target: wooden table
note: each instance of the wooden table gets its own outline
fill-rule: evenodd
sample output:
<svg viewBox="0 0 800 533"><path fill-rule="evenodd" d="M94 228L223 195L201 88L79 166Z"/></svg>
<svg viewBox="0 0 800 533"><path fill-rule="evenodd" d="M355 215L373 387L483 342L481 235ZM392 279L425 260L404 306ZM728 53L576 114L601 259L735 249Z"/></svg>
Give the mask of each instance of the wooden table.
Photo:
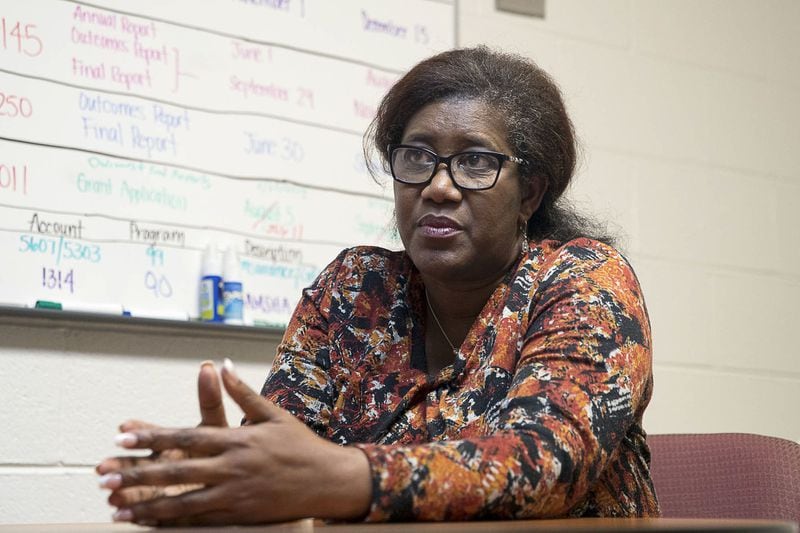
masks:
<svg viewBox="0 0 800 533"><path fill-rule="evenodd" d="M263 526L212 528L173 528L160 530L166 533L215 533L219 532L234 533L339 533L347 532L362 533L431 533L464 532L468 533L539 532L582 532L607 533L620 531L627 532L704 532L727 533L734 532L779 533L799 533L798 524L793 522L764 520L716 519L629 519L588 518L582 519L425 523L357 524L327 524L307 520ZM54 524L0 525L0 533L133 533L151 530L128 524Z"/></svg>

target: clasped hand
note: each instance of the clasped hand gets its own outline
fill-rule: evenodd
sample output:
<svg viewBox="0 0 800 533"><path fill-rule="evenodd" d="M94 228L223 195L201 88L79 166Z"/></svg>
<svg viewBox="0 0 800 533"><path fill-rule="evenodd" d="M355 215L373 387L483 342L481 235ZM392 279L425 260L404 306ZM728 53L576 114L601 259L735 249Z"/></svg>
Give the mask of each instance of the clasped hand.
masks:
<svg viewBox="0 0 800 533"><path fill-rule="evenodd" d="M227 359L220 376L225 390L244 412L248 424L234 428L228 427L222 401L220 379L212 363L203 363L197 383L202 423L197 428L169 429L134 420L122 423L116 442L127 449L152 449L150 457L126 456L107 458L96 467L102 487L112 490L108 502L119 509L114 514L115 521L130 521L144 525L203 525L248 524L291 520L306 517L356 519L366 515L371 495L369 466L365 455L356 448L339 446L319 437L292 415L259 395L238 378Z"/></svg>

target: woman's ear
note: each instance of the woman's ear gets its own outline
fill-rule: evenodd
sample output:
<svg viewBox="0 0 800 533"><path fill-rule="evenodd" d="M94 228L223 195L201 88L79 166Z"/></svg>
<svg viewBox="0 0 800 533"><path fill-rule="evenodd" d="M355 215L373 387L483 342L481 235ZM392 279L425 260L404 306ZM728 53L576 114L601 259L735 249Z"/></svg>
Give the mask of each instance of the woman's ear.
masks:
<svg viewBox="0 0 800 533"><path fill-rule="evenodd" d="M522 199L520 207L520 217L527 221L537 211L548 188L546 177L541 175L535 175L523 181Z"/></svg>

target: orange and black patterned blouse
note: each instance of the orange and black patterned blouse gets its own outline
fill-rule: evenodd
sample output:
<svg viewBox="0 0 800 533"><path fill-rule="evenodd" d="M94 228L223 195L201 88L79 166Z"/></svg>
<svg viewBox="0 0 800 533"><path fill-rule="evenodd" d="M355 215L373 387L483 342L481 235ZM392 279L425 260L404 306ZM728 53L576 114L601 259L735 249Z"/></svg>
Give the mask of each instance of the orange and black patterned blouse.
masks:
<svg viewBox="0 0 800 533"><path fill-rule="evenodd" d="M298 417L319 434L339 444L355 444L366 453L371 467L373 494L367 520L443 520L575 516L658 516L659 509L649 472L649 453L641 423L652 389L650 326L639 285L628 262L613 248L589 239L578 239L562 245L545 240L521 257L490 297L461 346L454 363L432 377L426 372L424 287L420 275L405 253L364 246L343 251L303 294L282 341L262 394Z"/></svg>

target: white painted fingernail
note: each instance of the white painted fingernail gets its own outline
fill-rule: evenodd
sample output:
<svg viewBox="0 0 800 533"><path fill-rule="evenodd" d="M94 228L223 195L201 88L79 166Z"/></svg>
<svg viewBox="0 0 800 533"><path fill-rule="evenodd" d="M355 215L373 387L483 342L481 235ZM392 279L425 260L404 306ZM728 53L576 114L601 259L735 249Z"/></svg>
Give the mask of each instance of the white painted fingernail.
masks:
<svg viewBox="0 0 800 533"><path fill-rule="evenodd" d="M127 447L134 446L138 442L138 438L134 433L121 433L115 436L114 441L117 446L123 447Z"/></svg>
<svg viewBox="0 0 800 533"><path fill-rule="evenodd" d="M131 510L122 508L113 513L112 518L113 522L130 522L133 518L133 514Z"/></svg>
<svg viewBox="0 0 800 533"><path fill-rule="evenodd" d="M121 474L117 473L109 473L101 476L98 480L99 486L102 488L115 489L120 487L122 480Z"/></svg>
<svg viewBox="0 0 800 533"><path fill-rule="evenodd" d="M226 357L223 362L223 366L227 372L229 372L232 376L236 377L237 375L234 366L233 362L228 358Z"/></svg>

